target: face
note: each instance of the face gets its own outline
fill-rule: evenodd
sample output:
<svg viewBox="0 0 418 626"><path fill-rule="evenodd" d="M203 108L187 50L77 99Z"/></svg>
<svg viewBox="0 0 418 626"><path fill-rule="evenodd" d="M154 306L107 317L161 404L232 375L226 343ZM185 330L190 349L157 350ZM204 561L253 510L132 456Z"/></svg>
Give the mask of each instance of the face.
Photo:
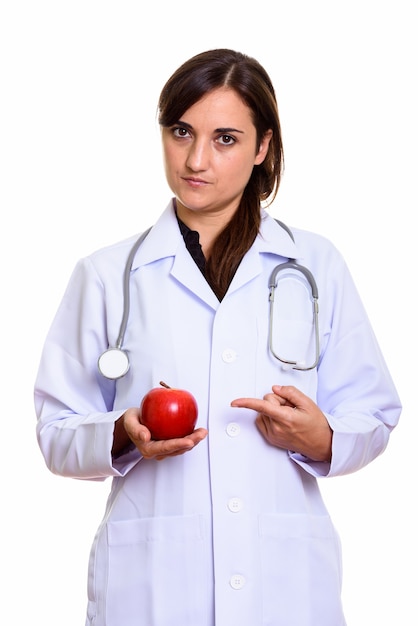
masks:
<svg viewBox="0 0 418 626"><path fill-rule="evenodd" d="M223 216L224 221L228 221L237 208L254 166L263 162L267 152L271 135L270 131L262 140L261 145L257 145L256 130L251 117L251 111L243 102L236 92L230 89L221 88L210 92L186 111L174 126L162 129L163 154L167 181L177 200L177 208L180 218L187 221L187 216L210 215Z"/></svg>

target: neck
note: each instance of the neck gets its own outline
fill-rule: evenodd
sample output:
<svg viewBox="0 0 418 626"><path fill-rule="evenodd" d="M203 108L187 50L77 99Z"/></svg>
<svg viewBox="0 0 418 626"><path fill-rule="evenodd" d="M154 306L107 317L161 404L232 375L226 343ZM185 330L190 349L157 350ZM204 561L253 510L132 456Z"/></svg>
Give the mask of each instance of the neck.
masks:
<svg viewBox="0 0 418 626"><path fill-rule="evenodd" d="M220 212L214 213L194 211L187 208L177 202L177 214L181 221L191 229L199 233L199 239L205 259L208 259L214 242L218 236L224 229L231 219L231 215Z"/></svg>

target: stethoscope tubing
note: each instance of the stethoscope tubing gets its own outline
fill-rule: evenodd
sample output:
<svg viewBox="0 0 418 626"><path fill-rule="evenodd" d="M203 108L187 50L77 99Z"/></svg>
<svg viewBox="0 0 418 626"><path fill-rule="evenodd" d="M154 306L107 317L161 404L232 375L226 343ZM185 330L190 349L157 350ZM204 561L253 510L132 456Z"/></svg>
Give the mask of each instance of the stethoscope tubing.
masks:
<svg viewBox="0 0 418 626"><path fill-rule="evenodd" d="M269 283L269 348L273 356L284 365L300 371L308 371L314 369L318 365L320 357L319 322L318 289L315 279L311 271L306 267L293 260L292 259L275 267L270 276ZM285 359L279 356L276 352L273 345L273 330L274 308L275 290L277 286L278 278L278 274L287 269L295 270L303 274L310 286L312 296L313 316L313 321L315 340L315 360L311 365L306 366L296 361Z"/></svg>
<svg viewBox="0 0 418 626"><path fill-rule="evenodd" d="M122 349L123 343L128 321L130 309L130 276L132 269L133 261L137 251L140 246L150 231L152 227L151 227L144 231L135 243L131 250L126 263L123 279L123 313L118 336L115 347L117 349Z"/></svg>

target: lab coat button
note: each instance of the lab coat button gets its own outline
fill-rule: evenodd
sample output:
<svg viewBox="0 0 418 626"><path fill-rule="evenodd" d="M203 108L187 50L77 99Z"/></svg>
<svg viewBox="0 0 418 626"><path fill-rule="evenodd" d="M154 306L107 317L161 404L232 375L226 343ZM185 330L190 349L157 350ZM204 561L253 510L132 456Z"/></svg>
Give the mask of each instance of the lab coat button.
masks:
<svg viewBox="0 0 418 626"><path fill-rule="evenodd" d="M237 356L237 354L233 349L229 348L226 348L222 353L222 360L226 363L231 363L236 360Z"/></svg>
<svg viewBox="0 0 418 626"><path fill-rule="evenodd" d="M228 501L228 509L232 512L236 513L241 511L243 507L243 503L241 499L236 497L232 498Z"/></svg>
<svg viewBox="0 0 418 626"><path fill-rule="evenodd" d="M245 579L243 575L239 574L234 574L230 579L230 584L232 588L238 590L242 588L245 584Z"/></svg>
<svg viewBox="0 0 418 626"><path fill-rule="evenodd" d="M226 431L229 437L236 437L240 432L241 428L240 428L239 424L235 423L236 422L232 422L227 425Z"/></svg>

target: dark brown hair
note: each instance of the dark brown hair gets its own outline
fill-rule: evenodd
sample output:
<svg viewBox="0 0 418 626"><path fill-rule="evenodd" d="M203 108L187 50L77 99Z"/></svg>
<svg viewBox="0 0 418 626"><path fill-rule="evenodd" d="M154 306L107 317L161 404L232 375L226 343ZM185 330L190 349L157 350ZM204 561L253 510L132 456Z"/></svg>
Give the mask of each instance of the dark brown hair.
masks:
<svg viewBox="0 0 418 626"><path fill-rule="evenodd" d="M258 232L260 224L260 205L263 200L268 204L274 200L280 183L283 167L283 150L280 125L274 88L267 73L257 60L242 53L227 49L214 49L194 56L179 67L167 81L160 94L158 109L159 113L158 119L160 126L169 127L177 123L185 112L208 92L221 87L227 87L233 89L250 109L257 136L257 145L259 145L266 132L271 129L273 133L266 157L262 164L254 166L250 179L246 187L238 209L229 223L216 239L206 266L206 277L219 298L223 297L242 258L251 246Z"/></svg>

